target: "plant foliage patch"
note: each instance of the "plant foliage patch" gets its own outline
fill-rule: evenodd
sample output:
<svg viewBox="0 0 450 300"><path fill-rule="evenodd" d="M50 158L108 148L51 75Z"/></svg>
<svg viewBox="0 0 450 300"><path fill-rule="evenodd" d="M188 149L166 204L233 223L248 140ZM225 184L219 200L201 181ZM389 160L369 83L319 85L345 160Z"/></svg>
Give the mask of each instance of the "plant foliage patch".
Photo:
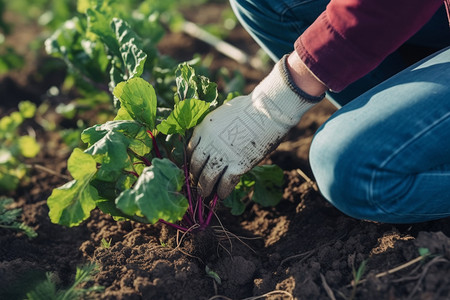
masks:
<svg viewBox="0 0 450 300"><path fill-rule="evenodd" d="M113 120L87 128L81 133L81 139L86 145L86 149L75 148L68 161L68 168L73 180L54 190L48 199L49 213L52 222L68 226L77 226L89 217L91 211L97 207L117 219L128 219L151 224L162 222L183 231L208 227L214 214L214 210L219 200L216 195L204 200L191 185L186 154L186 146L193 129L210 112L227 100L218 94L217 85L208 78L197 74L195 68L188 63L182 63L170 68L162 60L155 57L154 45L144 47L142 40L126 21L112 16L111 12L102 5L84 7L87 17L86 29L82 29L80 19L74 28L83 31L79 36L95 44L91 49L98 51L98 55L85 57L86 61L75 61L75 48L63 46L68 44L67 36L76 44L84 42L74 38L75 32L66 24L47 41L47 50L64 58L68 64L82 70L87 78L91 78L95 73L90 74L86 67L104 65L98 72L110 69L109 87L114 96L117 112ZM282 170L275 166L258 166L242 178L241 182L225 204L231 208L234 214L242 213L246 201L250 199L265 206L274 205L281 199ZM152 63L150 69L147 60L150 56L145 52L151 48Z"/></svg>

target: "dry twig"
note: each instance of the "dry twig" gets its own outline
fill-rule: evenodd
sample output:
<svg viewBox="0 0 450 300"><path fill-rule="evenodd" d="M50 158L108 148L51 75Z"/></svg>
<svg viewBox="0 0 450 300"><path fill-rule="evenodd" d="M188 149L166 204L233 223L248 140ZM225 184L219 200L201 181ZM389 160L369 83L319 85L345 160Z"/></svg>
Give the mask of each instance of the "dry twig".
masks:
<svg viewBox="0 0 450 300"><path fill-rule="evenodd" d="M428 255L425 255L417 257L416 258L409 261L399 266L393 268L387 271L379 273L375 275L376 278L380 278L394 273L404 269L414 264L423 260ZM359 283L356 284L360 284L363 283L367 281L367 279L363 279L357 282ZM350 287L355 285L355 282L352 280L351 284L347 285L347 287Z"/></svg>
<svg viewBox="0 0 450 300"><path fill-rule="evenodd" d="M309 186L315 190L317 193L319 190L316 183L312 180L300 169L296 169L297 173L307 182Z"/></svg>
<svg viewBox="0 0 450 300"><path fill-rule="evenodd" d="M259 296L250 297L242 299L243 300L256 300L265 298L269 296L278 295L276 294L281 294L290 298L287 299L294 299L293 295L290 293L286 291L282 290L275 290ZM212 297L207 300L234 300L230 298L222 295L216 295Z"/></svg>
<svg viewBox="0 0 450 300"><path fill-rule="evenodd" d="M322 273L320 273L320 277L321 277L322 284L327 294L331 300L336 300L335 296L332 290L328 284L325 277Z"/></svg>
<svg viewBox="0 0 450 300"><path fill-rule="evenodd" d="M62 174L59 173L51 169L41 165L37 164L25 164L26 168L31 169L35 169L46 172L53 175L63 179L66 180L70 180L73 179L69 176Z"/></svg>

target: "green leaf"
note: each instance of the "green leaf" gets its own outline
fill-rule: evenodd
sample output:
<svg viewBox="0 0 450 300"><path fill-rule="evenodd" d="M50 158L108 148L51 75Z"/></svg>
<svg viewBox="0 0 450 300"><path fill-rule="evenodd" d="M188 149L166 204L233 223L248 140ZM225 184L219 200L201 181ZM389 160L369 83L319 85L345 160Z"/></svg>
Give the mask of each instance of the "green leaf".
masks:
<svg viewBox="0 0 450 300"><path fill-rule="evenodd" d="M92 286L86 287L82 284L93 280L94 275L98 272L97 268L95 264L89 264L75 268L76 272L74 282L69 284L65 289L60 287L60 280L56 274L48 272L46 274L46 279L39 283L30 291L26 295L26 300L60 299L61 300L65 299L68 300L94 298L94 294L98 294L105 289L101 286Z"/></svg>
<svg viewBox="0 0 450 300"><path fill-rule="evenodd" d="M18 105L20 113L22 114L23 118L27 119L31 118L35 115L36 109L36 105L30 101L21 101Z"/></svg>
<svg viewBox="0 0 450 300"><path fill-rule="evenodd" d="M96 158L97 163L98 161L101 165L97 175L98 178L105 181L114 181L122 174L122 170L130 166L130 162L127 151L130 141L126 136L119 132L113 131L109 131L104 137L84 151Z"/></svg>
<svg viewBox="0 0 450 300"><path fill-rule="evenodd" d="M193 68L186 63L181 63L177 68L175 73L176 75L177 94L179 100L183 100L193 98L195 98L196 94L196 88L193 82L195 76L195 72Z"/></svg>
<svg viewBox="0 0 450 300"><path fill-rule="evenodd" d="M0 163L0 192L7 191L11 191L15 190L18 186L21 179L26 175L26 171L25 166L21 164L17 165L17 160L13 157L7 157L6 155L5 159L9 159L9 161L3 162ZM0 159L3 157L2 153L8 153L1 150L0 148Z"/></svg>
<svg viewBox="0 0 450 300"><path fill-rule="evenodd" d="M119 217L123 218L127 216L126 215L116 207L114 201L105 199L99 199L95 202L97 206L103 213L111 215L113 217Z"/></svg>
<svg viewBox="0 0 450 300"><path fill-rule="evenodd" d="M208 111L210 106L210 104L204 101L195 99L186 99L186 100L179 102L175 105L174 109L167 119L162 121L157 127L158 131L159 131L167 135L172 134L178 133L184 135L186 130L195 126L201 121Z"/></svg>
<svg viewBox="0 0 450 300"><path fill-rule="evenodd" d="M114 95L120 100L121 104L135 121L145 125L149 130L153 130L155 127L155 123L157 107L157 100L154 88L142 78L136 77L124 82L119 83L114 90Z"/></svg>
<svg viewBox="0 0 450 300"><path fill-rule="evenodd" d="M274 206L280 202L283 193L282 188L284 175L282 169L276 165L265 165L263 166L257 166L252 169L249 173L255 180L254 191L252 198L253 201L265 207L270 206Z"/></svg>
<svg viewBox="0 0 450 300"><path fill-rule="evenodd" d="M196 89L199 99L203 100L207 102L212 102L216 100L218 96L217 85L216 83L212 82L210 82L209 78L208 78L204 76L198 76L198 75L194 77L194 78L196 85Z"/></svg>
<svg viewBox="0 0 450 300"><path fill-rule="evenodd" d="M152 142L150 138L146 132L146 128L142 125L132 120L116 120L114 121L110 121L100 125L96 125L92 127L85 129L82 133L81 137L82 141L88 144L88 147L90 147L103 138L110 132L117 132L123 134L128 140L127 145L130 145L130 149L132 149L137 155L143 156L150 152L152 146Z"/></svg>
<svg viewBox="0 0 450 300"><path fill-rule="evenodd" d="M64 59L72 73L79 74L90 79L95 82L103 83L107 78L105 73L109 64L109 59L105 50L104 44L98 39L91 39L87 38L86 22L78 17L74 17L66 22L45 41L45 49L48 54Z"/></svg>
<svg viewBox="0 0 450 300"><path fill-rule="evenodd" d="M14 111L16 112L12 112L9 116L6 116L0 119L0 132L4 132L5 135L14 135L15 130L21 125L24 120L21 113Z"/></svg>
<svg viewBox="0 0 450 300"><path fill-rule="evenodd" d="M33 137L29 136L20 136L18 140L18 144L20 151L20 152L24 157L29 158L35 157L39 152L40 150L40 146Z"/></svg>
<svg viewBox="0 0 450 300"><path fill-rule="evenodd" d="M152 142L146 131L146 128L137 122L128 120L108 121L101 125L96 125L83 131L81 138L84 142L88 144L88 148L84 151L94 156L96 160L101 166L97 175L97 178L104 181L112 182L118 179L122 174L124 170L133 170L129 149L138 156L145 156L152 150Z"/></svg>
<svg viewBox="0 0 450 300"><path fill-rule="evenodd" d="M217 88L217 84L210 81L207 77L198 75L195 74L195 70L187 63L179 64L175 72L176 76L177 91L176 98L177 102L183 100L194 98L208 102L212 102L216 100L218 96Z"/></svg>
<svg viewBox="0 0 450 300"><path fill-rule="evenodd" d="M125 108L123 107L124 106L120 107L114 120L133 120L133 119Z"/></svg>
<svg viewBox="0 0 450 300"><path fill-rule="evenodd" d="M226 207L231 208L231 213L234 215L241 215L244 211L246 206L245 205L242 200L243 199L245 198L247 194L246 191L239 189L234 189L230 195L225 199L224 198L223 203Z"/></svg>
<svg viewBox="0 0 450 300"><path fill-rule="evenodd" d="M85 11L88 17L88 30L96 34L103 42L107 46L109 51L114 55L118 57L122 57L119 50L119 44L117 40L114 32L110 26L111 21L107 15L95 9L90 8Z"/></svg>
<svg viewBox="0 0 450 300"><path fill-rule="evenodd" d="M145 52L142 49L143 47L139 37L135 33L126 22L121 19L113 18L111 25L112 29L114 32L120 46L119 50L126 70L126 79L130 79L135 77L139 77L143 72L144 67L147 56Z"/></svg>
<svg viewBox="0 0 450 300"><path fill-rule="evenodd" d="M180 192L184 183L184 172L168 159L164 159L154 158L150 167L145 168L134 187L121 193L116 200L116 204L118 208L128 215L137 214L142 214L151 223L156 223L160 219L170 222L175 222L182 219L188 207L188 201Z"/></svg>
<svg viewBox="0 0 450 300"><path fill-rule="evenodd" d="M245 209L245 205L244 200L251 194L251 200L263 206L275 206L282 199L282 188L284 175L282 169L275 165L255 166L252 170L242 176L236 187L228 197L223 201L224 205L230 208L233 215L239 215L243 213Z"/></svg>
<svg viewBox="0 0 450 300"><path fill-rule="evenodd" d="M89 184L91 180L97 172L96 162L92 156L83 152L81 149L76 148L72 153L68 161L68 170L75 179L58 188L54 189L47 201L50 210L49 215L52 222L71 227L76 226L89 217L91 212L96 206L95 202L98 198L97 190Z"/></svg>
<svg viewBox="0 0 450 300"><path fill-rule="evenodd" d="M19 208L11 209L13 208L8 208L10 205L14 203L14 199L5 197L0 197L0 224L7 225L8 225L17 221L21 214L22 210Z"/></svg>

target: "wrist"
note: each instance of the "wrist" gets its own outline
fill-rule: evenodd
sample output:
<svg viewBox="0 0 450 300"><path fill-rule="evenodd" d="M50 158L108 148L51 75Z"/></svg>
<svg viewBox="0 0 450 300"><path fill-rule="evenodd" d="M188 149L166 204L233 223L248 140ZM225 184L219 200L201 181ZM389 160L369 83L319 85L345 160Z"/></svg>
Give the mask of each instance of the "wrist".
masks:
<svg viewBox="0 0 450 300"><path fill-rule="evenodd" d="M328 89L327 86L316 77L303 62L295 51L288 56L286 63L286 67L294 84L300 89L311 96L318 97L322 96Z"/></svg>

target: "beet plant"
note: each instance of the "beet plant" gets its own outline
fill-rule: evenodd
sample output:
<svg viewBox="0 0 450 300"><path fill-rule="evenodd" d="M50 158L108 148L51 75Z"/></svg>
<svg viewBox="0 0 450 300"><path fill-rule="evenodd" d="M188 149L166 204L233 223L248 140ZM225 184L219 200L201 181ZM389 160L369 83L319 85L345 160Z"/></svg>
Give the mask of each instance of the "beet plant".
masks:
<svg viewBox="0 0 450 300"><path fill-rule="evenodd" d="M226 101L224 96L219 96L217 85L208 78L197 74L195 68L187 62L172 66L168 61L174 61L159 54L152 42L156 39L142 40L132 28L133 20L125 21L114 16L113 11L101 0L83 8L86 19L78 17L67 22L46 41L47 51L64 59L73 72L77 72L95 87L99 86L98 76L109 69L110 76L107 90L112 91L117 112L113 120L87 128L81 133L81 139L86 145L85 149L75 148L68 160L68 169L74 180L54 189L47 202L50 209L49 214L52 222L68 226L76 226L88 218L92 210L97 208L119 220L131 220L152 224L160 222L185 232L206 228L211 222L220 199L216 195L203 199L190 181L186 152L187 144L194 128L211 111ZM250 199L265 206L274 205L281 199L282 170L275 166L258 166L243 176L235 191L223 203L231 208L233 214L241 213Z"/></svg>
<svg viewBox="0 0 450 300"><path fill-rule="evenodd" d="M217 194L204 200L191 184L186 154L187 143L192 130L206 115L218 105L216 84L205 77L197 75L192 67L185 63L179 65L176 71L176 90L173 109L158 106L157 96L153 86L139 76L120 83L114 88L114 94L121 106L114 120L85 129L80 138L88 145L84 151L76 147L68 160L68 169L74 179L53 191L48 199L49 215L53 222L68 226L76 226L89 217L91 211L97 207L118 219L127 219L151 224L162 222L182 231L206 228L210 223L219 200ZM242 203L238 200L251 196L254 201L267 205L277 204L281 196L282 171L276 166L258 166L245 176L235 192L225 202L236 207L233 212L239 212Z"/></svg>

